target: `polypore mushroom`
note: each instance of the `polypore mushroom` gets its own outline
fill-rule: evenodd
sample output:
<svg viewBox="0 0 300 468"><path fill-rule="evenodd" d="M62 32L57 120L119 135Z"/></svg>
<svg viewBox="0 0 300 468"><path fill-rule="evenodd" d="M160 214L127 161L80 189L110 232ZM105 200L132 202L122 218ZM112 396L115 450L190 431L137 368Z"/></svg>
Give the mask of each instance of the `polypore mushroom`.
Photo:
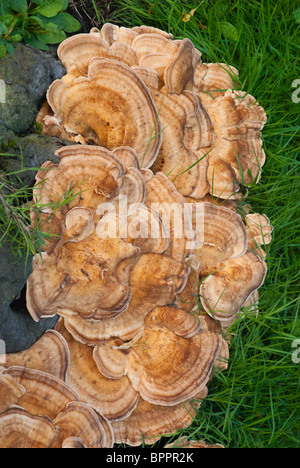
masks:
<svg viewBox="0 0 300 468"><path fill-rule="evenodd" d="M46 447L56 448L66 445L74 448L79 445L65 440L74 437L81 440L83 445L87 447L112 447L114 440L112 429L110 424L100 411L95 410L85 402L79 400L78 393L63 380L50 373L33 368L18 366L12 366L1 369L0 380L1 391L0 404L0 424L2 437L2 425L6 424L8 428L0 442L0 448L9 447L35 448ZM61 334L56 331L46 332L57 337L69 350L67 343ZM38 342L30 351L33 360L29 364L33 365L38 360L34 355L34 351L39 352ZM46 440L44 442L41 435L37 437L34 429L43 430L44 426ZM20 442L15 438L18 433L17 424L24 433L20 438ZM51 354L55 359L55 353L60 354L60 350L54 347ZM41 354L45 353L42 347L46 344L42 337L39 341L43 342L40 348ZM25 352L19 353L21 361ZM51 363L47 366L52 369ZM48 340L48 346L52 343Z"/></svg>
<svg viewBox="0 0 300 468"><path fill-rule="evenodd" d="M112 422L112 426L115 434L116 443L124 443L133 446L138 446L143 443L152 444L159 440L163 435L173 433L181 429L188 427L192 422L203 400L207 394L207 389L205 388L197 395L192 399L173 406L154 405L149 403L141 398L135 410L124 420Z"/></svg>
<svg viewBox="0 0 300 468"><path fill-rule="evenodd" d="M112 126L119 131L121 119L119 110L107 105L103 96L92 115L78 104L77 96L83 92L90 97L90 88L101 86L96 76L99 70L107 90L108 75L114 78L119 65L126 63L131 72L122 71L129 82L132 73L139 76L151 93L158 111L152 123L152 129L143 140L154 144L156 156L161 144L161 130L163 143L158 159L153 155L154 171L162 170L166 174L173 172L175 184L182 194L198 200L204 197L208 192L223 199L239 197L240 185L258 181L265 158L260 136L266 117L262 108L258 106L253 97L239 91L233 91L238 72L235 68L223 63L201 63L201 54L188 39L174 40L170 34L155 28L144 26L129 29L106 23L100 31L93 29L90 34L78 35L78 40L69 37L61 46L78 66L74 74L78 77L78 70L83 70L78 80L71 79L68 67L68 75L51 87L48 99L53 111L43 118L44 130L83 143L91 141L111 149L118 139L118 145L125 144L135 147L144 166L150 166L133 138L130 142L118 138L117 131L112 132ZM195 102L198 94L201 111L194 111L190 118L180 110L180 102L186 110L191 107L183 97L189 90ZM66 108L76 101L78 109L86 114L81 125L76 113L71 115ZM87 49L86 59L76 57L76 50ZM118 87L112 84L111 91L121 101ZM187 118L189 122L182 123L185 129L181 134L175 122L183 122ZM108 119L103 115L109 109L110 117L109 128L105 128ZM200 121L200 127L191 123L192 115ZM98 113L97 124L93 123L95 112ZM81 101L90 103L92 99L86 97ZM126 135L132 135L131 131L126 127ZM96 46L97 40L103 45ZM95 101L96 91L92 93ZM171 105L176 108L170 112ZM85 67L80 63L85 60ZM87 71L87 64L92 71ZM60 107L61 97L64 102ZM162 110L166 105L169 110ZM93 82L88 86L87 81Z"/></svg>
<svg viewBox="0 0 300 468"><path fill-rule="evenodd" d="M17 404L19 399L25 394L25 388L13 379L10 375L4 375L1 372L0 377L0 414L1 414L8 410L9 407L14 404Z"/></svg>
<svg viewBox="0 0 300 468"><path fill-rule="evenodd" d="M80 314L87 318L113 317L118 315L127 308L131 295L131 289L119 281L115 274L116 260L111 269L104 256L104 252L107 256L115 251L119 261L129 257L136 253L136 249L130 244L121 241L117 242L113 239L101 243L95 231L88 239L76 244L69 242L56 254L36 256L33 262L33 272L28 279L27 288L27 307L33 318L37 321L42 317L55 315L57 312L65 316ZM96 244L100 244L95 252ZM101 248L105 243L105 249Z"/></svg>
<svg viewBox="0 0 300 468"><path fill-rule="evenodd" d="M163 35L155 33L143 33L145 34L140 34L133 40L132 47L136 50L138 60L143 56L152 53L159 53L163 52L170 55L174 55L177 53L178 45Z"/></svg>
<svg viewBox="0 0 300 468"><path fill-rule="evenodd" d="M71 83L71 77L86 76L88 72L88 64L93 57L104 57L123 62L131 67L137 65L158 71L161 81L161 86L166 85L168 92L179 94L185 89L193 89L198 90L202 89L201 84L202 72L199 68L201 61L201 53L197 51L189 39L173 41L173 35L156 28L145 26L130 28L119 27L110 23L105 23L101 29L93 28L89 34L80 34L67 39L60 46L58 52L61 59L67 70L67 75L63 78L65 82Z"/></svg>
<svg viewBox="0 0 300 468"><path fill-rule="evenodd" d="M118 338L114 338L110 340L105 344L95 347L93 356L96 362L98 368L103 375L110 379L118 379L128 374L127 370L128 360L130 356L130 349L136 346L139 346L140 340L144 335L143 329L134 339L129 342L124 342ZM200 323L195 316L188 316L178 309L174 310L168 307L163 307L154 309L157 314L151 319L159 321L161 327L164 327L165 322L167 328L182 337L189 338L193 336L200 329ZM170 319L171 312L173 312L172 322Z"/></svg>
<svg viewBox="0 0 300 468"><path fill-rule="evenodd" d="M209 203L213 205L220 206L227 208L235 212L237 212L238 205L237 204L237 200L231 199L232 198L226 199L222 199L214 196L208 193L202 198L196 201L192 198L188 197L184 197L187 204L188 203L205 203L205 202ZM245 204L244 209L246 209L246 205Z"/></svg>
<svg viewBox="0 0 300 468"><path fill-rule="evenodd" d="M212 121L215 137L215 141L212 149L209 155L208 180L210 185L210 193L224 199L230 197L234 198L238 196L239 186L259 181L261 169L265 162L265 154L262 148L261 132L267 119L263 108L259 106L255 98L240 91L233 91L229 89L224 95L213 99L208 97L205 101L204 106Z"/></svg>
<svg viewBox="0 0 300 468"><path fill-rule="evenodd" d="M173 39L173 35L172 34L162 30L161 29L146 25L142 25L140 26L136 26L132 28L132 32L133 31L139 34L157 34L167 38L168 39Z"/></svg>
<svg viewBox="0 0 300 468"><path fill-rule="evenodd" d="M132 30L134 29L123 27L115 27L117 28L116 33L116 41L128 44L128 45L132 46L133 41L138 35L139 34L135 31Z"/></svg>
<svg viewBox="0 0 300 468"><path fill-rule="evenodd" d="M162 173L158 173L154 175L149 174L146 184L146 192L145 203L157 211L161 217L167 231L167 234L170 241L168 247L165 251L165 254L169 255L176 260L181 261L185 261L187 255L191 253L194 247L193 242L192 224L190 214L184 199L182 195L177 191L171 181Z"/></svg>
<svg viewBox="0 0 300 468"><path fill-rule="evenodd" d="M251 252L248 252L242 257L230 259L225 262L218 265L215 272L204 281L200 287L201 302L204 309L219 320L227 320L238 313L239 309L243 306L251 294L262 286L266 275L267 269L265 262L260 259L257 255Z"/></svg>
<svg viewBox="0 0 300 468"><path fill-rule="evenodd" d="M62 448L67 449L86 449L87 447L83 442L81 438L77 437L69 437L65 439L62 444Z"/></svg>
<svg viewBox="0 0 300 468"><path fill-rule="evenodd" d="M120 189L124 183L124 178L125 168L121 161L115 157L113 153L104 148L92 146L76 145L74 146L60 148L55 154L60 158L59 164L45 162L36 176L36 183L33 193L35 203L41 206L41 212L55 215L61 222L65 223L65 218L69 210L76 207L86 208L92 211L94 217L99 204L108 201L118 195Z"/></svg>
<svg viewBox="0 0 300 468"><path fill-rule="evenodd" d="M75 339L88 344L95 345L103 343L113 337L117 337L125 341L133 339L144 327L144 321L149 312L156 306L163 306L172 302L176 296L185 286L189 270L188 266L183 262L179 262L164 254L142 254L131 270L129 284L132 291L132 295L128 308L113 320L109 318L95 321L86 320L82 317L78 316L65 317L64 322L66 327Z"/></svg>
<svg viewBox="0 0 300 468"><path fill-rule="evenodd" d="M170 406L156 405L150 403L141 398L133 412L126 419L119 421L111 422L115 433L116 442L137 446L143 443L151 444L157 441L164 435L176 432L180 429L185 428L191 424L203 400L207 395L207 388L205 385L201 391L192 398L182 403ZM221 337L221 329L220 325L206 314L199 316L201 324L201 329L208 331ZM212 365L216 369L226 369L228 358L228 346L225 340L221 339L222 345L217 358ZM165 320L170 327L171 323L167 318L171 308L162 308L156 311L156 317L164 320L159 320L162 327ZM177 320L183 317L182 311L178 311ZM176 312L172 309L172 315L176 318ZM121 352L125 348L121 348L113 350ZM177 333L180 329L180 326L176 325ZM134 343L134 349L138 343ZM103 361L103 349L101 352ZM109 354L106 361L109 362ZM169 309L167 313L165 309ZM211 373L210 379L213 377ZM126 352L129 353L129 348Z"/></svg>
<svg viewBox="0 0 300 468"><path fill-rule="evenodd" d="M235 67L229 66L224 63L200 63L195 69L194 77L195 91L199 94L202 101L206 104L206 100L211 101L210 97L214 99L220 96L223 96L227 90L235 88L235 82L238 77L238 71Z"/></svg>
<svg viewBox="0 0 300 468"><path fill-rule="evenodd" d="M48 330L43 334L41 338L28 349L17 353L13 353L2 356L6 368L13 366L21 366L24 368L33 369L48 373L62 380L65 380L67 369L69 362L69 350L66 342L62 336L54 330Z"/></svg>
<svg viewBox="0 0 300 468"><path fill-rule="evenodd" d="M231 210L222 206L218 206L206 203L193 203L188 205L191 211L191 216L193 225L193 229L196 235L196 244L193 253L196 256L200 266L201 278L202 279L209 275L217 264L228 259L239 257L245 253L247 249L247 233L242 218L237 214Z"/></svg>
<svg viewBox="0 0 300 468"><path fill-rule="evenodd" d="M4 413L0 415L0 448L49 448L59 435L59 428L55 427L54 423L47 417L37 416L32 415L22 408L17 406L13 406Z"/></svg>
<svg viewBox="0 0 300 468"><path fill-rule="evenodd" d="M65 131L59 120L54 116L54 112L46 100L42 106L36 118L36 122L42 126L42 130L45 135L75 142L74 136ZM70 80L71 75L67 75L63 77L64 81Z"/></svg>
<svg viewBox="0 0 300 468"><path fill-rule="evenodd" d="M160 82L160 88L164 87L168 93L175 94L181 94L185 90L194 88L194 70L195 64L201 61L201 54L197 51L192 43L188 38L181 41L173 41L171 46L175 49L170 51L170 47L161 49L161 51L156 51L156 47L152 52L149 51L139 57L139 66L148 69L156 71ZM133 48L138 41L139 40L135 40Z"/></svg>
<svg viewBox="0 0 300 468"><path fill-rule="evenodd" d="M201 323L201 328L210 332L222 335L222 342L220 350L218 355L216 359L213 364L214 372L215 373L211 374L210 381L212 380L215 375L227 369L228 367L229 355L228 338L224 331L226 332L226 327L223 332L223 322L221 323L217 320L205 312L201 312L197 315Z"/></svg>
<svg viewBox="0 0 300 468"><path fill-rule="evenodd" d="M34 190L35 201L42 205L42 213L61 224L61 237L53 249L35 257L33 263L33 271L28 280L27 297L28 309L35 320L58 313L65 316L80 314L86 319L97 319L117 316L127 308L131 297L131 290L128 284L128 274L140 254L151 252L162 253L170 244L160 217L153 209L143 204L145 196L146 184L139 167L138 159L135 151L127 147L116 148L114 153L99 147L74 146L60 149L57 154L60 158L59 165L46 162L36 178L38 183ZM67 193L73 185L72 196ZM69 197L68 202L64 202L64 197ZM125 207L121 206L125 197ZM127 167L121 162L123 159Z"/></svg>
<svg viewBox="0 0 300 468"><path fill-rule="evenodd" d="M78 400L77 394L62 380L50 374L34 369L30 369L19 366L11 366L3 372L3 375L11 376L14 380L25 389L24 394L18 399L18 405L20 406L33 416L37 415L50 417L53 420L66 406L69 402ZM47 401L47 405L45 405L45 401Z"/></svg>
<svg viewBox="0 0 300 468"><path fill-rule="evenodd" d="M152 310L145 320L145 330L138 340L131 346L129 355L125 362L124 374L128 377L134 389L140 394L142 398L150 403L157 405L172 406L195 396L207 383L215 360L221 348L222 337L207 330L199 331L200 323L196 316L190 316L184 311L170 307L159 307ZM103 355L101 349L95 349L95 362L102 361ZM105 352L105 360L109 357ZM102 346L112 346L111 343Z"/></svg>
<svg viewBox="0 0 300 468"><path fill-rule="evenodd" d="M60 121L67 132L78 136L77 140L81 142L93 142L111 150L119 146L126 145L131 147L137 152L142 167L149 167L155 159L161 144L160 125L156 108L148 89L136 73L128 66L118 61L98 58L93 58L89 63L89 67L87 77L79 77L71 86L62 80L55 81L50 87L47 98L56 118Z"/></svg>
<svg viewBox="0 0 300 468"><path fill-rule="evenodd" d="M142 80L148 88L152 88L158 90L160 87L160 83L159 76L157 71L152 69L141 67L143 66L133 66L132 68L138 75Z"/></svg>
<svg viewBox="0 0 300 468"><path fill-rule="evenodd" d="M221 262L231 258L235 258L244 255L247 249L247 235L245 226L240 216L230 209L205 202L197 203L187 203L191 216L193 228L195 236L195 247L192 254L187 261L191 268L191 272L188 279L187 284L183 291L177 295L176 305L190 312L198 303L198 296L200 284L214 271L217 265Z"/></svg>
<svg viewBox="0 0 300 468"><path fill-rule="evenodd" d="M101 31L100 31L94 28L90 31L92 32L99 33L104 40L111 46L116 40L117 38L117 34L116 34L119 29L119 27L110 23L106 23L102 26Z"/></svg>
<svg viewBox="0 0 300 468"><path fill-rule="evenodd" d="M245 219L247 232L248 236L248 250L258 251L258 253L262 253L262 249L260 249L260 246L269 245L272 239L272 234L273 228L270 224L269 218L265 215L261 215L257 213L252 214L248 214Z"/></svg>
<svg viewBox="0 0 300 468"><path fill-rule="evenodd" d="M64 326L63 319L61 319L55 329L62 334L68 343L70 351L70 363L67 374L67 383L74 389L81 399L99 411L110 421L126 418L133 410L136 406L139 399L139 395L132 387L126 375L117 381L107 378L99 372L93 357L93 347L85 345L74 339Z"/></svg>
<svg viewBox="0 0 300 468"><path fill-rule="evenodd" d="M212 366L216 363L224 341L219 333L209 331L207 325L199 332L200 323L196 316L191 316L180 310L168 307L163 307L156 309L147 316L145 332L131 342L125 343L118 339L113 339L101 346L91 347L77 341L66 330L63 323L66 319L60 321L56 328L64 336L68 343L71 357L67 377L68 383L79 394L80 398L99 410L111 421L115 434L116 442L124 442L133 445L140 445L144 437L149 442L156 440L166 433L182 428L191 423L202 400L206 395L206 387L205 383L210 378ZM137 360L146 363L148 359L154 358L157 342L152 341L154 354L150 357L150 342L146 335L151 332L159 330L164 334L164 349L169 347L171 335L175 338L174 342L178 348L175 353L180 356L181 340L190 344L190 358L185 362L186 358L179 360L182 364L174 367L174 348L171 355L172 359L165 352L161 361L168 368L164 375L167 380L177 377L181 367L191 368L191 379L195 378L191 356L197 347L196 342L202 343L203 348L198 350L202 354L201 365L195 367L202 374L201 385L199 379L197 385L186 392L180 392L175 384L173 391L159 389L165 394L164 399L168 400L168 406L149 403L140 397L140 388L138 392L133 388L137 383L135 374L142 370L139 364L137 368L133 363ZM182 379L179 380L186 389L191 382ZM206 339L211 340L212 348L204 346ZM154 387L156 388L161 377L156 373L156 377ZM152 372L153 366L146 366L147 372ZM185 399L183 404L175 402ZM146 355L142 349L147 348ZM191 397L191 392L195 398ZM178 342L175 337L179 338Z"/></svg>
<svg viewBox="0 0 300 468"><path fill-rule="evenodd" d="M106 420L89 406L82 402L74 402L69 403L65 409L57 415L53 422L48 416L33 415L20 406L13 406L4 413L0 415L0 426L1 430L0 443L0 448L60 448L64 447L75 448L81 447L94 448L112 447L114 442L114 438L111 426Z"/></svg>
<svg viewBox="0 0 300 468"><path fill-rule="evenodd" d="M165 69L164 74L164 81L166 88L167 92L173 94L181 94L185 89L189 89L193 87L194 73L195 52L195 48L193 44L190 40L186 38L182 40L174 57L168 64Z"/></svg>
<svg viewBox="0 0 300 468"><path fill-rule="evenodd" d="M236 316L240 309L255 290L261 287L264 281L267 269L265 262L252 252L248 251L247 233L245 225L241 217L233 211L227 208L205 203L192 203L191 208L194 232L196 232L196 240L198 244L195 249L191 261L192 270L185 289L177 296L176 305L190 311L196 306L199 310L199 304L217 320L227 321Z"/></svg>
<svg viewBox="0 0 300 468"><path fill-rule="evenodd" d="M91 33L96 32L100 33L101 37L106 40L111 47L115 42L125 43L131 46L134 39L138 36L142 34L153 34L162 36L167 39L172 39L173 35L154 27L142 25L142 26L130 28L120 27L111 23L107 23L102 26L101 31L97 30L94 27L91 31Z"/></svg>
<svg viewBox="0 0 300 468"><path fill-rule="evenodd" d="M111 45L111 46L106 55L106 57L110 59L115 60L122 62L130 67L137 65L138 61L137 60L137 55L134 49L130 46L126 44L120 42L116 42Z"/></svg>
<svg viewBox="0 0 300 468"><path fill-rule="evenodd" d="M89 34L77 34L63 41L58 48L58 55L66 69L67 73L77 77L88 74L88 68L90 60L95 57L105 57L110 45L97 34L93 32Z"/></svg>
<svg viewBox="0 0 300 468"><path fill-rule="evenodd" d="M183 196L190 196L194 198L201 198L207 194L209 190L207 179L208 160L206 148L213 144L214 138L210 117L202 106L200 100L196 94L189 91L183 91L180 95L172 94L168 94L164 92L152 89L152 95L156 105L159 110L159 115L162 125L162 130L163 142L157 158L152 168L154 172L161 171L169 176L177 189Z"/></svg>
<svg viewBox="0 0 300 468"><path fill-rule="evenodd" d="M60 430L59 436L53 443L51 448L61 448L66 440L68 441L74 437L79 438L87 448L103 448L112 447L114 442L114 437L110 426L107 421L103 425L102 423L104 419L102 415L99 418L99 413L95 411L92 407L81 401L76 402L74 401L69 403L63 411L54 419L54 423Z"/></svg>
<svg viewBox="0 0 300 468"><path fill-rule="evenodd" d="M158 82L152 85L155 88L162 88L164 85L164 76L165 70L169 64L172 60L172 55L166 53L160 52L161 53L150 53L142 56L139 61L139 67L134 67L135 71L139 74L147 86L151 83L148 81L145 73L145 77L139 73L139 70L146 70L154 72L157 74Z"/></svg>
<svg viewBox="0 0 300 468"><path fill-rule="evenodd" d="M266 264L259 256L258 246L270 242L272 227L265 216L249 215L243 220L237 213L237 204L233 201L241 196L240 187L258 181L265 158L261 140L261 131L266 120L265 113L252 96L233 90L237 70L224 64L201 64L201 54L188 39L173 41L172 35L153 27L124 28L108 23L101 28L66 40L59 48L59 54L66 67L67 75L53 83L48 92L48 108L44 105L39 117L45 133L64 137L81 145L58 150L60 164L46 163L38 173L33 202L42 206L40 217L33 215L33 223L40 222L50 236L41 255L35 257L27 291L28 309L35 320L58 313L61 317L57 329L69 345L67 381L75 393L68 402L64 401L59 415L51 415L60 433L51 444L55 447L110 447L114 440L107 419L113 421L117 441L136 445L157 440L161 436L190 424L211 379L213 367L218 372L227 368L228 346L221 334L247 306L251 308L266 274ZM13 382L4 382L6 393L2 406L23 401L28 413L39 379L44 393L44 382L39 371L22 371L25 378L18 377L18 371L11 367L2 373L3 380L12 371L18 385L7 399L7 390ZM196 201L189 211L185 203ZM77 430L78 421L82 422L82 432ZM29 375L36 376L28 385ZM124 199L130 207L124 209Z"/></svg>
<svg viewBox="0 0 300 468"><path fill-rule="evenodd" d="M63 241L69 240L78 241L88 237L93 232L93 220L97 223L101 217L112 207L105 204L113 205L117 209L122 198L126 196L128 204L144 203L145 193L145 182L140 170L137 154L130 147L120 147L111 152L102 147L76 145L74 146L61 148L54 153L60 158L60 164L46 162L36 176L36 185L33 190L35 203L40 207L38 211L39 216L35 215L33 221L35 225L39 222L39 227L49 233L51 242L57 244L57 238L63 234ZM77 232L67 232L72 220Z"/></svg>

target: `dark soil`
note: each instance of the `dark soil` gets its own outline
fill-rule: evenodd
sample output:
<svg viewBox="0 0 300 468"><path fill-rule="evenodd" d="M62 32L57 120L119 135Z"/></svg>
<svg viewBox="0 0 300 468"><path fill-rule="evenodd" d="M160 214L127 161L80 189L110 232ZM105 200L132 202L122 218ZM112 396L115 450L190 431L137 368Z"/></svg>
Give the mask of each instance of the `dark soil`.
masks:
<svg viewBox="0 0 300 468"><path fill-rule="evenodd" d="M82 32L89 32L92 27L99 27L98 16L96 12L92 0L70 0L68 9L69 13L73 15L77 19L78 19L82 26ZM100 16L102 24L109 20L113 12L116 8L113 0L95 0L95 4Z"/></svg>

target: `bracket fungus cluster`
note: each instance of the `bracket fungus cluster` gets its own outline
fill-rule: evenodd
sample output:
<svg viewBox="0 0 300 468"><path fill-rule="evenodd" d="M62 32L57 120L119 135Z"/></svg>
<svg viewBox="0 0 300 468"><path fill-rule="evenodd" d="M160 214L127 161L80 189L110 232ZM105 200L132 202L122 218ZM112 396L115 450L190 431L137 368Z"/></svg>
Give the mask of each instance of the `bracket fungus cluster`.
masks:
<svg viewBox="0 0 300 468"><path fill-rule="evenodd" d="M74 143L56 151L60 163L46 162L37 174L34 190L34 206L42 207L32 213L32 224L41 226L47 236L42 251L36 254L27 284L27 308L35 322L54 315L59 317L57 325L28 350L7 356L0 372L0 446L88 448L112 447L115 442L134 446L155 441L190 425L206 396L213 374L226 370L229 354L226 331L246 307L257 311L258 290L263 284L267 269L263 246L271 242L272 227L267 216L249 212L243 218L238 212L238 201L242 194L242 186L259 179L265 156L262 148L261 131L266 120L265 113L252 96L234 89L237 70L224 64L202 63L201 54L188 39L174 40L171 34L149 26L126 28L107 23L102 28L68 38L59 46L58 53L67 74L52 84L38 118L45 134L66 139ZM204 441L180 441L178 446L209 447Z"/></svg>
<svg viewBox="0 0 300 468"><path fill-rule="evenodd" d="M114 443L114 433L111 425L105 417L93 407L80 400L77 394L66 382L66 373L69 363L69 350L66 342L62 336L54 330L49 330L29 349L20 353L8 355L5 366L0 369L0 444L1 448L97 448L112 447Z"/></svg>
<svg viewBox="0 0 300 468"><path fill-rule="evenodd" d="M259 180L265 156L262 146L261 132L266 121L266 115L253 96L235 89L238 72L235 68L222 63L202 63L200 52L189 39L173 40L172 35L151 27L124 28L107 23L100 30L93 28L89 34L80 34L69 38L60 45L57 53L66 69L66 75L52 84L48 92L47 102L39 115L45 134L62 136L79 143L93 142L110 149L127 144L137 151L142 167L151 167L168 175L172 170L172 178L181 194L199 200L209 193L223 199L240 197L240 185Z"/></svg>

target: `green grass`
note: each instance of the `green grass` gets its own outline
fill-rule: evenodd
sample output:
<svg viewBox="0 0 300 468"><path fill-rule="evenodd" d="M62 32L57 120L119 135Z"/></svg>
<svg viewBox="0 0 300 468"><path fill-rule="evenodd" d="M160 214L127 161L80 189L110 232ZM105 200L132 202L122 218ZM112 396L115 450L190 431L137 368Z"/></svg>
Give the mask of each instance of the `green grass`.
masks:
<svg viewBox="0 0 300 468"><path fill-rule="evenodd" d="M238 68L241 88L256 97L267 113L268 121L262 133L267 159L259 184L250 186L248 199L254 211L267 214L274 228L273 240L267 255L268 275L260 292L259 317L249 316L238 321L231 328L230 362L228 370L218 375L210 384L208 396L191 426L173 437L184 436L213 443L218 442L230 448L299 448L299 429L300 425L299 396L300 387L299 378L300 364L292 361L293 341L300 338L299 305L300 264L299 153L300 103L292 102L292 82L299 78L299 40L300 34L299 15L295 14L300 2L290 0L280 1L271 0L257 1L204 0L187 23L183 21L184 16L199 5L199 1L114 0L115 11L109 21L126 26L133 26L143 24L155 26L173 33L177 40L188 36L202 52L204 62L224 62Z"/></svg>
<svg viewBox="0 0 300 468"><path fill-rule="evenodd" d="M30 258L38 252L40 253L42 249L48 241L56 237L55 233L51 231L51 220L57 211L72 201L83 192L80 188L81 183L76 187L71 183L67 190L56 203L41 204L38 200L33 201L33 191L39 189L39 183L32 187L24 186L19 176L24 172L29 170L36 172L43 169L37 168L23 169L23 163L22 154L20 154L20 170L8 173L0 172L0 248L4 245L9 245L12 252L15 256L16 260L25 257L27 263ZM42 220L42 210L51 207L52 213L47 222ZM15 155L4 154L0 153L6 157ZM34 225L32 219L33 213L35 218ZM47 229L47 223L49 223L49 227Z"/></svg>

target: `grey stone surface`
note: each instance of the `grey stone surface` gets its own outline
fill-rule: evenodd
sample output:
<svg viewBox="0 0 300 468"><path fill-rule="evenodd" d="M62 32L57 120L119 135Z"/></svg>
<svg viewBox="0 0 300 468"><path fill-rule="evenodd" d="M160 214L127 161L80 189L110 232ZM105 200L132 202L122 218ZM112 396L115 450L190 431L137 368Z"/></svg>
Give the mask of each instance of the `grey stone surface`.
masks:
<svg viewBox="0 0 300 468"><path fill-rule="evenodd" d="M16 353L29 348L33 344L48 330L53 328L56 324L58 320L58 315L53 318L41 319L39 323L34 322L25 307L17 311L8 306L4 310L3 306L0 306L0 318L1 322L0 333L0 339L4 344L6 353Z"/></svg>
<svg viewBox="0 0 300 468"><path fill-rule="evenodd" d="M6 306L10 304L19 297L20 292L25 284L27 276L31 271L31 264L32 258L29 258L27 262L25 255L21 258L13 253L10 247L9 243L5 242L0 249L0 290L1 306Z"/></svg>
<svg viewBox="0 0 300 468"><path fill-rule="evenodd" d="M0 249L0 339L4 342L7 353L18 352L28 348L39 339L46 330L54 327L57 321L57 317L46 319L41 319L38 324L32 319L26 307L26 286L27 276L31 273L32 256L27 259L25 255L21 258L13 254L9 244L5 243Z"/></svg>
<svg viewBox="0 0 300 468"><path fill-rule="evenodd" d="M65 73L64 69L60 62L54 59L52 55L26 45L16 43L14 55L8 54L0 60L0 78L5 84L6 103L0 103L0 135L4 135L9 129L18 134L26 132L35 121L36 117L41 105L45 99L46 92L50 85L54 80L62 77Z"/></svg>
<svg viewBox="0 0 300 468"><path fill-rule="evenodd" d="M7 156L3 155L0 158L0 170L1 170L7 173L18 172L18 177L21 181L23 185L30 187L34 185L36 172L42 165L46 161L58 162L59 160L54 154L57 149L63 146L72 144L67 141L58 139L53 137L47 137L43 135L31 134L24 137L18 137L11 133L6 135L6 146L1 146L0 142L0 149L2 154L7 153Z"/></svg>
<svg viewBox="0 0 300 468"><path fill-rule="evenodd" d="M22 44L15 44L15 55L8 54L0 60L0 78L5 84L5 91L6 103L0 103L0 170L9 173L22 170L18 175L18 179L14 176L12 181L17 185L34 186L36 170L47 160L58 161L54 153L59 147L69 144L68 142L32 133L35 120L41 106L45 99L47 89L54 80L62 77L65 72L61 64L50 53L46 53ZM30 347L46 330L54 327L58 318L42 319L37 323L32 319L26 307L26 286L27 278L31 271L32 257L26 259L25 253L22 258L13 254L10 243L2 242L0 249L0 338L5 345L7 353L19 352Z"/></svg>

